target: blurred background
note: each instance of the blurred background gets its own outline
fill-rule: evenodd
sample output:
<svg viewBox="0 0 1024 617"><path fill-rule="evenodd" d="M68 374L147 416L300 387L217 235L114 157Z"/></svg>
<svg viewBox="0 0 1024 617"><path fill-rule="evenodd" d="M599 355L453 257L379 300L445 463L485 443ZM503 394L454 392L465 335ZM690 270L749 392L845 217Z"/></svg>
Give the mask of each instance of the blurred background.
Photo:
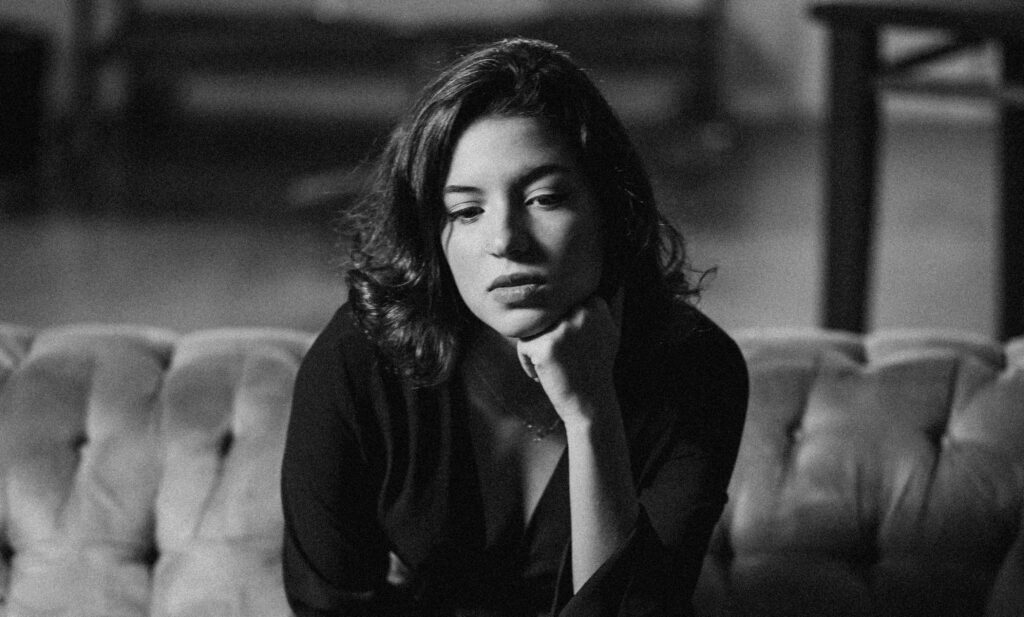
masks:
<svg viewBox="0 0 1024 617"><path fill-rule="evenodd" d="M827 34L808 14L806 0L235 0L4 0L0 9L0 320L35 326L85 321L146 323L182 330L225 325L269 325L318 330L345 298L337 216L358 194L368 161L414 93L444 62L472 44L518 34L557 41L587 67L629 126L652 174L662 208L686 235L694 268L715 269L700 306L729 330L766 326L812 326L819 323L823 224L824 94L827 76ZM995 113L983 102L887 94L870 328L938 327L995 335ZM952 75L993 72L993 54L981 49L940 67ZM906 32L884 41L889 49L915 45L929 35Z"/></svg>

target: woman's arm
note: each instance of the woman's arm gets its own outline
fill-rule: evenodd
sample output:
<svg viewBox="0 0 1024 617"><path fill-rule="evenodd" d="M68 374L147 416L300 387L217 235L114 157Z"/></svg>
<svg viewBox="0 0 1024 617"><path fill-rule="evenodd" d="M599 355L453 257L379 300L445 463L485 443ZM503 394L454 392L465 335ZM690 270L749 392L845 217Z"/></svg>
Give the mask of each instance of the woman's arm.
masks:
<svg viewBox="0 0 1024 617"><path fill-rule="evenodd" d="M519 343L518 352L527 372L540 382L556 411L565 423L568 455L573 588L577 592L629 536L636 522L639 508L633 481L629 452L613 379L613 368L618 345L618 330L606 301L596 296L541 335Z"/></svg>
<svg viewBox="0 0 1024 617"><path fill-rule="evenodd" d="M587 414L596 419L575 421L566 424L567 447L568 451L573 588L577 592L627 539L636 522L639 506L632 477L628 450L617 403L613 399L604 410L590 410Z"/></svg>
<svg viewBox="0 0 1024 617"><path fill-rule="evenodd" d="M375 491L371 483L372 473L363 457L351 423L354 406L352 389L355 376L348 375L342 359L336 330L333 323L318 339L305 357L296 380L282 465L281 492L284 520L283 562L285 591L293 611L299 617L349 614L372 615L390 614L381 608L379 595L388 567L387 543L375 517Z"/></svg>
<svg viewBox="0 0 1024 617"><path fill-rule="evenodd" d="M639 385L626 395L621 394L616 404L637 406L631 409L630 448L639 505L635 524L624 543L605 547L614 551L586 581L561 582L555 603L562 617L624 617L687 614L691 596L698 577L710 535L726 501L726 492L744 423L748 391L746 365L735 343L710 321L696 313L695 318L680 318L678 334L651 341L657 348L648 348L618 371L619 382ZM616 459L605 452L605 438L594 442L601 458ZM564 565L567 572L577 566L574 559ZM572 558L578 542L573 529Z"/></svg>

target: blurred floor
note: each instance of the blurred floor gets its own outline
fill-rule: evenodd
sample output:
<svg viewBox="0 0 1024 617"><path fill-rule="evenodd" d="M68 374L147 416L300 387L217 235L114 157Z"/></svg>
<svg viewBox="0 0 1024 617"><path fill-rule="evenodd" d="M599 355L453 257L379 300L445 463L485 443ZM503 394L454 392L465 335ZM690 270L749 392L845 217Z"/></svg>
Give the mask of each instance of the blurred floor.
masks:
<svg viewBox="0 0 1024 617"><path fill-rule="evenodd" d="M180 330L229 325L275 325L317 330L345 297L331 222L332 201L320 199L316 183L295 181L336 167L357 165L379 133L372 131L354 137L332 126L284 138L234 131L219 125L190 133L171 131L152 143L127 182L132 196L105 215L87 215L58 203L35 216L0 217L0 320L36 326L85 321L150 323ZM700 306L729 330L758 326L812 326L818 319L821 241L821 139L816 127L798 124L773 124L738 128L737 151L710 174L685 173L671 131L638 133L665 211L687 234L693 265L698 268L717 267ZM994 335L995 180L994 129L983 123L893 126L885 143L877 272L872 315L873 327L950 327ZM115 159L111 159L112 178L121 182Z"/></svg>

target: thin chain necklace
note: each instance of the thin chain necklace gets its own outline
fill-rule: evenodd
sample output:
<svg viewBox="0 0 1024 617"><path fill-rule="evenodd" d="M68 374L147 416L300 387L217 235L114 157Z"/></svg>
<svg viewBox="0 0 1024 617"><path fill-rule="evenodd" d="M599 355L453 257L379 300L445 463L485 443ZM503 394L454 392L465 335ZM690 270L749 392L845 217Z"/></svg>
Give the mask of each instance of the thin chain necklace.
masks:
<svg viewBox="0 0 1024 617"><path fill-rule="evenodd" d="M555 431L559 427L562 422L561 418L557 417L552 423L546 426L536 424L532 421L525 418L519 417L520 420L531 434L532 441L537 442L544 440L549 435Z"/></svg>
<svg viewBox="0 0 1024 617"><path fill-rule="evenodd" d="M532 441L538 442L543 440L560 426L562 419L556 415L554 422L541 423L537 418L524 416L515 410L511 410L506 406L502 397L497 393L481 370L471 362L468 362L472 371L482 384L493 401L501 407L503 411L519 420L530 434Z"/></svg>

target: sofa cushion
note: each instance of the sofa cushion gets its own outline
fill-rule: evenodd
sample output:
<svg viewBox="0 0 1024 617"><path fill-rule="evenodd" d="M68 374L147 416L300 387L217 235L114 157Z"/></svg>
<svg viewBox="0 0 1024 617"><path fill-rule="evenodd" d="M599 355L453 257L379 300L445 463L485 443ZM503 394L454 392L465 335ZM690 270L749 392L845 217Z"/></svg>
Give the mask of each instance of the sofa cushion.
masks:
<svg viewBox="0 0 1024 617"><path fill-rule="evenodd" d="M836 333L759 331L746 334L739 339L751 369L751 409L730 491L731 501L716 530L698 598L706 614L720 614L721 606L733 606L733 614L780 615L981 615L1021 525L1024 494L1024 363L994 342L962 334L894 331L863 337Z"/></svg>
<svg viewBox="0 0 1024 617"><path fill-rule="evenodd" d="M16 334L0 338L24 342L18 361L4 378L0 395L0 475L2 482L2 531L8 614L144 615L148 612L150 568L153 554L153 506L159 472L157 427L159 395L164 372L171 355L173 336L157 329L104 327L48 329L29 340Z"/></svg>
<svg viewBox="0 0 1024 617"><path fill-rule="evenodd" d="M279 493L280 465L293 384L300 359L310 341L306 335L249 331L212 331L179 338L163 389L161 428L163 473L156 498L157 548L160 556L154 572L152 614L163 616L277 616L289 614L283 594L280 552L283 523Z"/></svg>
<svg viewBox="0 0 1024 617"><path fill-rule="evenodd" d="M300 358L311 341L309 334L274 330L209 331L183 336L164 331L131 326L81 326L32 332L22 328L0 327L0 588L7 615L282 615L288 612L281 587L280 556L281 520L277 478L292 385Z"/></svg>
<svg viewBox="0 0 1024 617"><path fill-rule="evenodd" d="M728 504L715 531L695 599L699 615L1020 616L1024 608L1024 338L1002 345L984 338L945 332L883 332L866 336L809 330L747 332L737 336L751 370L751 402ZM208 330L185 335L137 326L80 326L36 330L0 324L0 615L11 617L47 615L276 616L288 614L281 581L279 465L294 376L313 335L284 329Z"/></svg>

